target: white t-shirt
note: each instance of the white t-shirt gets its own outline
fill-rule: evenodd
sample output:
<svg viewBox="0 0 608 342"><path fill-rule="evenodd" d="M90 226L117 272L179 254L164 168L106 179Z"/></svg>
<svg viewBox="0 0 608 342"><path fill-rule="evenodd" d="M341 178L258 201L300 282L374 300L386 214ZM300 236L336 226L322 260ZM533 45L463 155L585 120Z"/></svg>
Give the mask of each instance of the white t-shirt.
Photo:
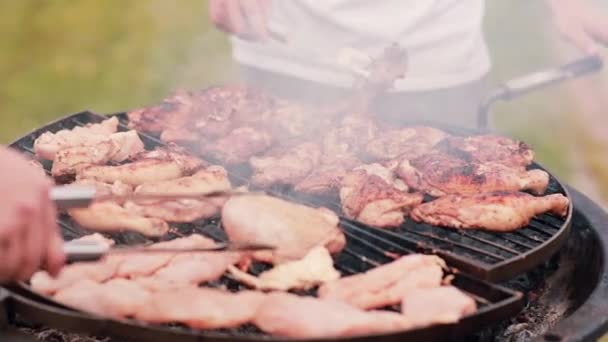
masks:
<svg viewBox="0 0 608 342"><path fill-rule="evenodd" d="M490 68L489 57L483 35L482 26L485 5L483 0L273 0L269 23L269 27L284 34L289 41L287 45L272 41L263 43L246 41L232 37L234 59L243 64L308 80L344 87L352 86L352 74L346 71L344 67L334 61L342 47L351 47L373 56L378 56L384 48L393 42L397 42L408 51L408 71L406 77L395 84L395 90L426 90L453 86L480 79Z"/></svg>

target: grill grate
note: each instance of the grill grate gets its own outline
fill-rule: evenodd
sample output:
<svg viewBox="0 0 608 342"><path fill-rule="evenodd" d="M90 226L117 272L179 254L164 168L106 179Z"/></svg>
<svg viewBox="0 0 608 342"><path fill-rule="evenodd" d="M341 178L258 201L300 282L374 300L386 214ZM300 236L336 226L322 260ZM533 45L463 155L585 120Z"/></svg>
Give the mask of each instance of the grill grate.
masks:
<svg viewBox="0 0 608 342"><path fill-rule="evenodd" d="M336 268L345 275L360 273L390 261L399 255L419 252L421 245L416 241L421 237L429 236L445 243L447 248L454 242L445 237L433 237L431 232L422 230L411 232L388 232L366 227L344 219L341 224L344 230L347 240L346 248L335 259ZM454 284L477 300L479 311L465 318L451 330L427 328L407 332L407 334L427 334L438 330L444 334L461 333L508 317L519 310L522 305L522 297L520 293L479 281L462 274L455 274ZM61 119L33 132L13 143L11 147L34 157L33 142L43 132L67 129L102 120L106 117L87 112L83 112ZM226 241L227 237L218 218L186 224L174 224L175 229L162 239L165 240L198 232L217 241ZM61 214L58 219L65 239L69 240L91 233L77 224L66 214ZM238 336L257 337L264 335L254 327L247 325L237 329L205 331L204 336ZM120 244L133 244L150 241L138 233L127 232L106 234ZM169 330L156 326L144 325L145 329L163 331L168 335L158 335L165 338L169 335L177 334L181 336L202 334L202 332L178 326L171 326ZM216 281L205 285L237 292L246 288L227 275ZM144 134L140 134L147 148L154 148L162 143L157 139ZM471 249L462 243L462 248L503 260L501 254L491 252L478 248ZM132 327L129 333L133 334L138 332L142 325L136 322L123 322L122 328ZM258 274L270 267L256 262L252 267L252 273ZM49 319L51 313L43 310L42 315L39 311L35 316L42 321ZM517 250L502 246L494 246L499 251L516 254ZM246 181L238 175L231 174L233 182L237 185ZM20 291L40 299L40 297L22 287ZM34 305L37 310L37 304L24 300L21 305ZM43 162L46 171L50 172L50 162ZM127 130L123 117L120 129ZM26 311L32 314L37 311L29 307ZM82 314L81 319L93 319ZM314 295L314 290L305 294ZM108 331L109 335L117 332ZM41 301L49 304L48 300Z"/></svg>

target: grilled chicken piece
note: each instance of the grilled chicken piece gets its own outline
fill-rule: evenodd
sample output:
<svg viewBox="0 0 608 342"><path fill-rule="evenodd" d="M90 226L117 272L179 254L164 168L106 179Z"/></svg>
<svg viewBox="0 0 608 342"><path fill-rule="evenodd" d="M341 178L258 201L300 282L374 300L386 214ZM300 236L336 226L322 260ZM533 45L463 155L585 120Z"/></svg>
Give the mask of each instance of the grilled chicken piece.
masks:
<svg viewBox="0 0 608 342"><path fill-rule="evenodd" d="M117 151L112 157L112 162L122 162L134 157L140 153L144 152L144 143L140 138L138 133L134 130L128 131L115 133L109 136L109 140L114 142L118 147Z"/></svg>
<svg viewBox="0 0 608 342"><path fill-rule="evenodd" d="M156 253L143 253L134 255L130 254L128 258L122 263L117 271L117 276L127 278L134 278L148 276L153 274L170 263L179 253L165 253L158 252ZM187 237L174 239L173 240L156 243L148 247L149 249L164 248L178 248L182 249L197 248L204 248L214 246L215 242L201 235L194 234Z"/></svg>
<svg viewBox="0 0 608 342"><path fill-rule="evenodd" d="M36 154L39 158L50 160L54 160L56 152L69 147L94 145L103 141L107 140L109 136L117 131L119 121L116 117L112 117L97 124L89 124L83 127L76 127L72 129L61 130L55 133L45 132L36 139L33 146Z"/></svg>
<svg viewBox="0 0 608 342"><path fill-rule="evenodd" d="M58 151L55 155L55 159L52 166L51 173L54 179L61 183L65 183L74 178L77 173L83 169L93 165L103 165L109 162L117 152L119 148L117 144L110 140L106 140L94 145L80 146L66 148Z"/></svg>
<svg viewBox="0 0 608 342"><path fill-rule="evenodd" d="M377 227L399 227L404 221L404 215L407 215L412 208L420 204L424 199L422 193L408 193L408 188L401 179L396 179L392 171L378 164L368 164L356 168L345 175L341 182L340 197L343 211L346 217Z"/></svg>
<svg viewBox="0 0 608 342"><path fill-rule="evenodd" d="M346 116L340 123L338 127L331 129L325 136L323 140L323 154L326 156L340 156L358 154L366 144L376 136L378 129L373 120L362 115L358 116Z"/></svg>
<svg viewBox="0 0 608 342"><path fill-rule="evenodd" d="M463 155L470 160L482 163L490 162L502 164L509 167L518 168L524 168L533 162L534 156L534 151L525 142L510 139L505 137L492 135L476 135L478 136L458 137L454 136L444 140L438 147L438 150L457 155Z"/></svg>
<svg viewBox="0 0 608 342"><path fill-rule="evenodd" d="M365 151L366 155L377 161L384 161L396 158L402 159L413 159L423 155L431 151L433 147L448 136L448 134L436 128L422 126L410 127L386 132L370 141L365 147Z"/></svg>
<svg viewBox="0 0 608 342"><path fill-rule="evenodd" d="M405 294L417 288L430 288L440 286L442 281L445 263L441 258L432 255L412 254L400 258L390 263L372 269L364 273L348 276L335 281L326 283L318 289L319 298L340 300L360 309L375 309L400 303Z"/></svg>
<svg viewBox="0 0 608 342"><path fill-rule="evenodd" d="M203 141L200 148L202 153L220 161L224 165L236 165L246 163L250 157L265 151L272 145L272 136L265 131L256 129L252 127L240 127L232 131L227 135L213 142Z"/></svg>
<svg viewBox="0 0 608 342"><path fill-rule="evenodd" d="M129 120L129 127L143 132L154 133L160 133L166 129L178 129L184 127L189 123L192 123L192 116L195 109L195 101L196 93L179 90L169 97L163 100L160 104L152 106L141 108L128 112L127 116Z"/></svg>
<svg viewBox="0 0 608 342"><path fill-rule="evenodd" d="M544 194L549 182L549 175L543 170L524 170L508 167L498 163L483 163L469 162L441 153L432 153L410 161L404 160L399 164L397 173L409 186L435 197L439 197L449 194L474 194L483 192L528 190L536 194Z"/></svg>
<svg viewBox="0 0 608 342"><path fill-rule="evenodd" d="M226 199L222 197L213 197L199 200L193 199L160 200L130 201L124 204L126 209L142 216L158 218L170 222L192 222L198 220L212 217L218 214ZM139 186L135 189L135 193L148 194L179 193L188 194L203 193L226 190L230 190L231 184L226 171L222 166L211 166L207 168L199 171L191 176L152 183L147 183Z"/></svg>
<svg viewBox="0 0 608 342"><path fill-rule="evenodd" d="M295 191L314 195L329 196L338 191L341 182L346 173L362 163L359 160L351 156L341 156L343 157L331 158L325 158L324 163L313 169L312 172L305 177L294 186Z"/></svg>
<svg viewBox="0 0 608 342"><path fill-rule="evenodd" d="M258 290L275 290L284 291L296 289L309 289L326 282L340 278L340 274L333 266L333 260L330 254L326 248L321 245L310 250L304 258L278 265L256 277L244 272L231 265L228 269L234 278Z"/></svg>
<svg viewBox="0 0 608 342"><path fill-rule="evenodd" d="M320 339L325 338L335 338L347 336L368 335L387 333L410 329L410 324L404 316L397 313L385 311L364 311L339 301L333 300L323 300L311 297L303 297L286 293L274 293L267 296L260 306L253 318L253 323L259 328L265 332L275 336L290 338Z"/></svg>
<svg viewBox="0 0 608 342"><path fill-rule="evenodd" d="M256 186L263 187L269 187L273 185L292 185L297 183L309 174L318 165L321 155L320 147L317 144L309 142L304 142L289 148L280 148L276 150L259 157L254 156L250 158L250 164L254 172L251 178L251 183Z"/></svg>
<svg viewBox="0 0 608 342"><path fill-rule="evenodd" d="M336 214L325 208L314 208L268 196L256 195L243 195L229 198L222 210L222 219L224 228L230 240L236 242L246 242L268 244L278 247L272 251L260 251L252 254L253 259L276 264L288 261L301 259L312 249L318 246L324 246L333 254L341 251L345 244L345 236L338 226L339 220Z"/></svg>
<svg viewBox="0 0 608 342"><path fill-rule="evenodd" d="M449 195L421 205L414 209L411 215L414 220L438 226L467 229L481 229L502 232L508 232L526 226L535 215L550 212L564 217L567 213L569 206L568 198L560 194L554 194L541 197L537 197L521 192L497 192L493 193L468 195Z"/></svg>
<svg viewBox="0 0 608 342"><path fill-rule="evenodd" d="M158 148L153 151L145 152L141 153L134 157L134 162L117 166L92 166L84 168L78 175L78 178L84 178L97 180L102 182L111 183L118 181L132 185L141 185L141 184L174 179L192 174L206 163L200 159L193 156L181 149L172 147L168 148Z"/></svg>
<svg viewBox="0 0 608 342"><path fill-rule="evenodd" d="M122 319L134 316L146 304L150 297L151 293L136 283L125 279L112 279L105 283L101 284L88 279L84 279L75 283L74 284L59 291L55 294L54 299L63 304L82 311L102 316L107 318Z"/></svg>
<svg viewBox="0 0 608 342"><path fill-rule="evenodd" d="M170 290L154 293L147 302L135 315L136 319L150 323L182 323L192 328L203 329L212 329L236 327L245 323L252 321L260 305L265 300L265 294L253 291L243 291L235 293L215 289L199 288L182 288L178 291Z"/></svg>
<svg viewBox="0 0 608 342"><path fill-rule="evenodd" d="M401 306L402 312L409 322L416 328L420 328L438 324L448 324L455 323L464 317L473 313L478 309L475 300L453 286L443 286L434 288L421 288L413 289L404 294Z"/></svg>

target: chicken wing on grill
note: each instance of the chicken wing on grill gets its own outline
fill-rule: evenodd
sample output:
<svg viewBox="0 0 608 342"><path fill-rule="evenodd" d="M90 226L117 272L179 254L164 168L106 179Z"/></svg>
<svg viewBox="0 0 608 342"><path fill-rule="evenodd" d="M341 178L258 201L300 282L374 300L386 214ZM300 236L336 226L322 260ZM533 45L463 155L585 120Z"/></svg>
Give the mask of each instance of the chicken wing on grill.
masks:
<svg viewBox="0 0 608 342"><path fill-rule="evenodd" d="M277 250L269 251L261 251L253 253L253 259L276 264L284 262L303 258L310 250L318 246L324 246L333 254L343 250L345 243L345 236L338 226L339 220L336 214L324 208L314 208L268 196L258 195L242 195L228 199L222 210L223 225L230 240L237 242L262 243L277 246Z"/></svg>
<svg viewBox="0 0 608 342"><path fill-rule="evenodd" d="M259 130L252 127L240 127L232 131L227 135L217 140L211 142L207 141L202 142L200 148L202 154L207 155L217 160L224 165L236 165L246 163L251 157L267 150L272 145L272 138L270 134L263 130Z"/></svg>
<svg viewBox="0 0 608 342"><path fill-rule="evenodd" d="M473 194L485 192L529 190L536 194L543 194L549 184L549 175L543 170L525 170L508 167L502 164L489 162L485 163L470 162L442 153L431 153L410 161L404 160L399 164L397 174L411 187L435 197L439 197L449 194Z"/></svg>
<svg viewBox="0 0 608 342"><path fill-rule="evenodd" d="M207 163L176 147L171 147L167 148L157 148L156 150L143 152L134 157L133 162L117 166L89 166L80 171L77 178L95 179L102 182L111 183L118 181L132 185L140 185L146 183L155 182L174 179L190 175Z"/></svg>
<svg viewBox="0 0 608 342"><path fill-rule="evenodd" d="M305 177L294 186L294 191L315 195L328 196L338 192L338 190L343 177L354 168L362 164L357 158L347 155L334 158L325 157L322 164L312 170L312 172Z"/></svg>
<svg viewBox="0 0 608 342"><path fill-rule="evenodd" d="M407 215L412 208L420 204L424 199L422 193L408 193L408 188L402 180L396 178L390 170L378 164L368 164L356 168L345 175L341 182L340 196L343 212L349 218L377 227L399 227L404 221L404 215Z"/></svg>
<svg viewBox="0 0 608 342"><path fill-rule="evenodd" d="M539 197L520 192L496 192L490 193L467 195L449 195L421 205L412 211L411 216L414 220L438 226L467 229L482 229L503 232L512 231L527 225L534 216L547 212L551 212L561 216L566 216L569 206L568 198L560 194L555 194Z"/></svg>
<svg viewBox="0 0 608 342"><path fill-rule="evenodd" d="M431 151L433 147L448 136L448 134L436 128L421 126L416 126L385 132L381 135L371 140L365 147L365 151L366 155L377 161L384 161L396 158L410 160L423 155Z"/></svg>
<svg viewBox="0 0 608 342"><path fill-rule="evenodd" d="M226 199L221 197L214 197L200 200L194 199L156 200L137 201L137 202L130 201L124 204L126 209L142 216L158 218L170 222L191 222L202 219L212 217L219 212ZM139 186L135 189L135 193L146 194L152 194L175 193L179 194L198 193L203 193L228 190L232 187L226 171L222 166L211 166L190 176L175 179L143 184Z"/></svg>
<svg viewBox="0 0 608 342"><path fill-rule="evenodd" d="M275 150L258 157L256 156L250 158L250 164L253 170L253 174L251 178L251 183L256 186L263 187L269 187L273 185L292 185L297 183L309 174L318 165L321 155L320 147L316 144L311 142L304 142L291 147L286 148L280 147Z"/></svg>
<svg viewBox="0 0 608 342"><path fill-rule="evenodd" d="M436 324L448 324L455 323L464 317L473 313L478 309L475 300L458 289L452 286L442 286L433 288L418 288L404 293L401 308L403 314L414 327L420 328Z"/></svg>
<svg viewBox="0 0 608 342"><path fill-rule="evenodd" d="M278 265L256 277L244 272L231 265L228 269L234 278L258 290L274 290L285 291L295 289L309 289L326 282L340 278L340 274L334 267L334 262L330 254L326 248L321 245L310 250L304 258Z"/></svg>
<svg viewBox="0 0 608 342"><path fill-rule="evenodd" d="M390 263L372 269L367 272L342 278L322 285L318 290L319 298L340 300L360 309L375 309L400 303L404 295L415 288L427 288L440 286L443 278L443 270L445 263L441 258L432 255L412 254L400 258Z"/></svg>
<svg viewBox="0 0 608 342"><path fill-rule="evenodd" d="M491 135L478 135L465 137L455 136L446 139L439 144L438 149L447 153L460 154L465 153L470 160L481 163L489 162L502 164L509 167L518 168L523 168L531 164L534 158L534 151L526 143L501 136Z"/></svg>
<svg viewBox="0 0 608 342"><path fill-rule="evenodd" d="M50 160L54 160L56 152L69 147L94 145L103 141L107 140L109 136L117 131L119 121L115 116L96 124L89 124L85 126L61 130L55 133L50 132L46 132L40 135L34 142L34 151L39 158Z"/></svg>

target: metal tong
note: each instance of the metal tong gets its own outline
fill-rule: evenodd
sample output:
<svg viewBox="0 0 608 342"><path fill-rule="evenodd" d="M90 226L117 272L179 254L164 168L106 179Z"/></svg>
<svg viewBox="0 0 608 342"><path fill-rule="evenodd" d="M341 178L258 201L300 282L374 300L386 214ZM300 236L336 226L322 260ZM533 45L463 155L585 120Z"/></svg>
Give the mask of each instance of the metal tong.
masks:
<svg viewBox="0 0 608 342"><path fill-rule="evenodd" d="M251 252L265 250L272 250L276 247L268 245L253 243L242 243L230 242L218 244L212 247L202 248L150 248L148 245L138 246L114 247L102 242L94 241L80 241L65 242L63 248L68 263L97 261L110 254L136 253L134 254L149 253L153 254L162 253L191 253L214 252L243 251Z"/></svg>

